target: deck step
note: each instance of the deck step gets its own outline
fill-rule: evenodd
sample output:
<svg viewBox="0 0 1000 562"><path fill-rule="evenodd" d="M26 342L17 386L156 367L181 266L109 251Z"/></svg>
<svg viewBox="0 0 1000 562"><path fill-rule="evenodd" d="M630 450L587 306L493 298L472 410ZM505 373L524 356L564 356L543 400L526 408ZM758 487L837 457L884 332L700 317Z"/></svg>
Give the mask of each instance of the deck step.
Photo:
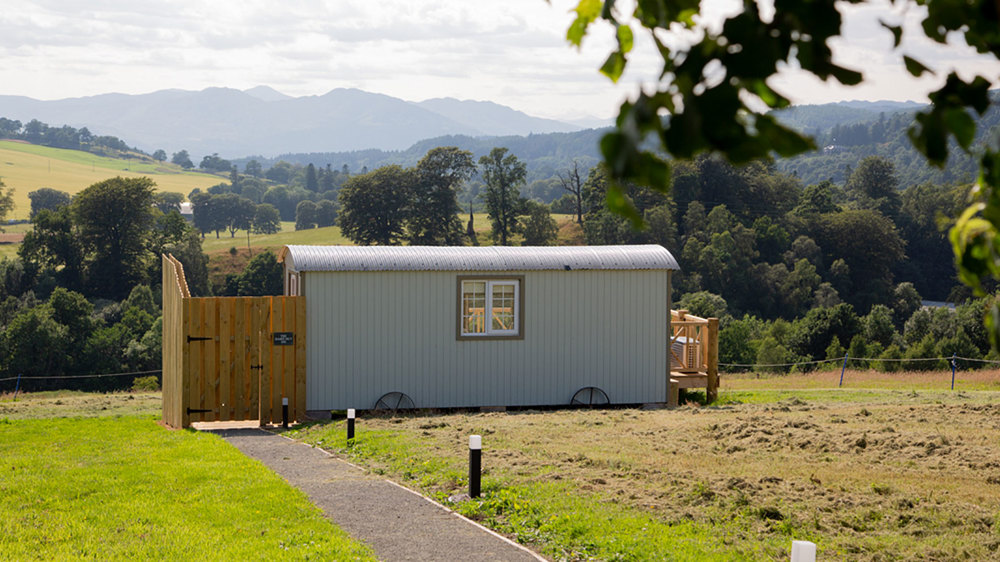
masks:
<svg viewBox="0 0 1000 562"><path fill-rule="evenodd" d="M696 388L708 388L708 375L705 373L681 373L672 371L669 377L672 381L676 380L679 389Z"/></svg>

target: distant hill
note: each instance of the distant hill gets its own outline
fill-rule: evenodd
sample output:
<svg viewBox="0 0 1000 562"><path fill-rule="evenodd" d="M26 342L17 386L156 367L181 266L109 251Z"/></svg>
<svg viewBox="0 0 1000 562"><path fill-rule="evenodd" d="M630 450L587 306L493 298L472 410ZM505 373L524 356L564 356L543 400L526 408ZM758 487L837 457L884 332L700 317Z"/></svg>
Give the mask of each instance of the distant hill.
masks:
<svg viewBox="0 0 1000 562"><path fill-rule="evenodd" d="M84 126L125 139L147 152L163 149L169 152L187 149L197 163L203 155L217 153L225 158L256 154L273 155L286 152L319 152L367 149L402 150L423 139L454 134L474 136L521 135L579 130L577 126L547 119L536 118L495 103L438 99L415 103L385 95L353 89L336 89L320 96L291 97L261 86L244 91L227 88L210 88L199 91L164 90L142 95L106 94L89 97L45 101L19 96L0 96L0 117L25 121L36 119L55 125Z"/></svg>
<svg viewBox="0 0 1000 562"><path fill-rule="evenodd" d="M231 160L242 169L249 160L255 159L267 168L281 160L295 164L324 166L328 164L337 169L346 164L352 173L356 173L366 167L371 169L390 164L414 166L430 149L441 146L455 146L473 153L476 160L496 147L505 147L526 164L528 171L528 182L538 179L547 179L564 170L576 159L585 170L600 162L599 140L608 129L590 129L567 133L536 134L525 136L475 137L464 135L442 136L419 141L404 150L395 151L371 150L332 152L287 153L271 158L260 156L247 157Z"/></svg>
<svg viewBox="0 0 1000 562"><path fill-rule="evenodd" d="M939 184L963 183L973 181L978 169L976 160L953 145L947 166L943 169L932 167L913 147L907 133L917 111L924 109L926 105L913 102L873 102L851 101L825 105L798 106L774 112L782 122L815 138L818 150L777 161L779 169L796 174L806 185L826 180L843 183L861 160L868 156L880 156L894 162L901 187L928 182ZM997 137L1000 132L1000 90L989 93L994 103L984 116L974 115L978 123L976 145Z"/></svg>

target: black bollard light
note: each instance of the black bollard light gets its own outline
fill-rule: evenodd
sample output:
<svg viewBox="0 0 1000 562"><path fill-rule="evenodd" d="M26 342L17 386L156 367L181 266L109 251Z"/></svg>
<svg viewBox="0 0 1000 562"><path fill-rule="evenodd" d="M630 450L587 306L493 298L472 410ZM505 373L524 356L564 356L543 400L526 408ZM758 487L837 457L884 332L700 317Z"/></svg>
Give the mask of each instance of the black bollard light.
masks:
<svg viewBox="0 0 1000 562"><path fill-rule="evenodd" d="M480 496L481 486L481 457L482 441L480 435L471 435L469 439L469 497L476 498Z"/></svg>
<svg viewBox="0 0 1000 562"><path fill-rule="evenodd" d="M355 437L355 409L352 408L347 410L347 437L348 445L352 444Z"/></svg>
<svg viewBox="0 0 1000 562"><path fill-rule="evenodd" d="M288 429L288 418L289 420L288 411L288 398L283 396L282 401L282 427Z"/></svg>

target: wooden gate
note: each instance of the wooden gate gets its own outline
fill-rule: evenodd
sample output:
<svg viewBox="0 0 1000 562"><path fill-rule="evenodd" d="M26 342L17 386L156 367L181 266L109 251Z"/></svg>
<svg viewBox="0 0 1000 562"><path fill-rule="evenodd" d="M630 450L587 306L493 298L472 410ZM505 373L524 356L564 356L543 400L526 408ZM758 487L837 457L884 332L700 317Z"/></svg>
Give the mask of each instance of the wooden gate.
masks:
<svg viewBox="0 0 1000 562"><path fill-rule="evenodd" d="M259 420L261 425L281 421L283 400L287 397L290 421L303 420L305 412L305 297L225 297L193 298L189 296L180 263L171 256L164 256L164 289L163 403L165 423L174 427L186 427L197 421Z"/></svg>

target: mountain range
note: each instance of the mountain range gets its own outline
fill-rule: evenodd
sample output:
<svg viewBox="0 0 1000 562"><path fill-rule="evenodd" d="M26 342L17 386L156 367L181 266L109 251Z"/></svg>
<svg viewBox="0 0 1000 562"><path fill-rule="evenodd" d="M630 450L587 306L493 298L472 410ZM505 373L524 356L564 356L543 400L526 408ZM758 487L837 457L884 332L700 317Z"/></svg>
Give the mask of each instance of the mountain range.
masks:
<svg viewBox="0 0 1000 562"><path fill-rule="evenodd" d="M576 131L585 128L575 124L532 116L493 102L439 98L416 102L355 89L335 89L323 95L291 97L264 85L249 89L209 88L199 91L165 90L139 95L111 94L47 101L20 96L0 96L0 116L25 122L35 118L54 126L86 127L103 135L114 135L147 152L163 149L170 153L186 148L197 161L203 155L217 153L226 159L252 154L273 155L292 152L329 152L367 149L402 150L423 139L448 135L465 135L473 137L523 135Z"/></svg>

